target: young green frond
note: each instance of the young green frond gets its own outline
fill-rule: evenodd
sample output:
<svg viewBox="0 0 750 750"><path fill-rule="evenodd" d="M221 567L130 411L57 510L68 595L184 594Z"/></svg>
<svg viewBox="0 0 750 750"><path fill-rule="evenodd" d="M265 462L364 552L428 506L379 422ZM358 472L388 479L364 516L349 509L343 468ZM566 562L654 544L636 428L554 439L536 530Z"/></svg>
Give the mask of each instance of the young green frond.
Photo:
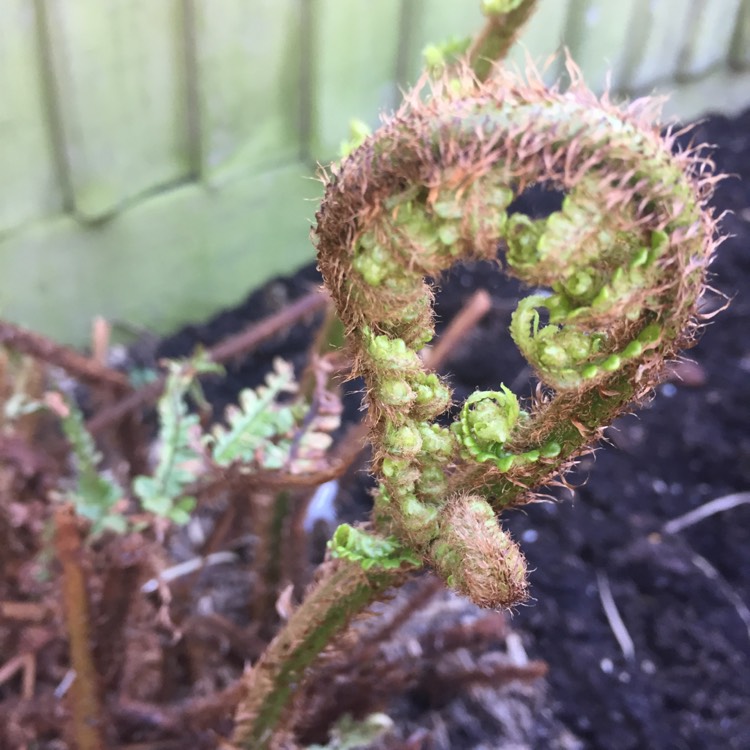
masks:
<svg viewBox="0 0 750 750"><path fill-rule="evenodd" d="M294 427L297 422L292 403L282 404L277 400L283 393L296 393L297 385L292 365L277 358L274 363L274 369L266 378L266 384L255 389L245 389L240 393L238 406L229 406L226 412L227 427L216 425L208 439L213 461L220 466L227 466L238 461L261 468L272 469L282 468L288 458L291 447Z"/></svg>
<svg viewBox="0 0 750 750"><path fill-rule="evenodd" d="M180 524L187 523L195 503L195 498L184 496L185 488L194 482L203 465L203 457L200 444L200 421L197 415L189 411L185 396L196 386L196 376L201 373L220 372L221 368L199 355L183 362L173 361L168 363L169 372L163 393L158 402L159 434L157 442L158 458L153 473L149 476L137 476L133 483L133 490L145 510Z"/></svg>
<svg viewBox="0 0 750 750"><path fill-rule="evenodd" d="M63 431L70 444L75 465L75 483L73 489L65 495L73 503L76 513L91 522L90 537L96 537L106 530L122 533L127 529L127 521L124 515L117 510L116 506L124 497L123 491L116 481L103 473L98 468L101 461L101 455L98 451L91 435L85 427L83 415L75 403L59 394L47 394L46 403L59 417Z"/></svg>

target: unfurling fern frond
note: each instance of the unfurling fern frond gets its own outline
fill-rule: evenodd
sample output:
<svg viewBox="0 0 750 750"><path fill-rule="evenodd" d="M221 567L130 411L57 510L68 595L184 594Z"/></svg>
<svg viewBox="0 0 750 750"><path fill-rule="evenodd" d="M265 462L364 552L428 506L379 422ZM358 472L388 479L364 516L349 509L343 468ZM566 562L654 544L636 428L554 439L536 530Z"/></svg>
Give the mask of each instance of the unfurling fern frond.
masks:
<svg viewBox="0 0 750 750"><path fill-rule="evenodd" d="M715 243L714 220L705 206L713 183L707 163L692 153L677 153L650 120L647 106L620 109L588 92L571 63L572 87L565 93L496 69L488 79L455 67L410 96L399 112L332 171L314 231L321 271L347 330L356 358L355 373L367 380L376 472L380 477L375 519L380 531L416 551L455 587L484 605L509 606L526 596L523 556L494 520L496 511L527 501L601 435L601 429L633 402L644 398L658 381L665 361L694 340L698 303ZM417 353L434 336L431 290L427 282L461 259L496 259L498 247L504 247L507 271L532 287L548 289L521 299L512 320L511 335L544 386L536 403L524 411L507 387L470 396L450 430L439 419L452 400L447 384L425 369ZM566 193L562 208L541 220L508 209L527 187L541 183ZM486 12L522 12L527 2L486 2Z"/></svg>

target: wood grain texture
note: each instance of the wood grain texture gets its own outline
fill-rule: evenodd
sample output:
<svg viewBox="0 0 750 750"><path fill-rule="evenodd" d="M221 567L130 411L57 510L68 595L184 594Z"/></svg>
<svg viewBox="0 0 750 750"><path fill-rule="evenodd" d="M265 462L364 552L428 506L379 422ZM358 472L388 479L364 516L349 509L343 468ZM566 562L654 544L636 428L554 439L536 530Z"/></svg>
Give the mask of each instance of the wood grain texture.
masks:
<svg viewBox="0 0 750 750"><path fill-rule="evenodd" d="M345 0L307 0L311 5L311 55L309 60L312 88L310 122L311 126L309 151L314 159L326 161L337 157L341 141L349 138L349 123L352 118L363 120L373 127L378 125L380 112L394 109L398 101L396 75L401 7L401 0Z"/></svg>
<svg viewBox="0 0 750 750"><path fill-rule="evenodd" d="M54 68L57 103L60 111L65 152L74 198L75 213L85 221L97 221L111 214L126 201L184 178L188 173L186 111L186 91L183 43L184 22L181 0L70 0L45 4L50 55Z"/></svg>
<svg viewBox="0 0 750 750"><path fill-rule="evenodd" d="M635 91L642 91L664 80L672 80L677 71L681 52L684 46L684 38L690 27L692 10L691 2L684 0L656 0L637 0L630 19L627 34L627 44L624 48L626 69L623 73L621 84L624 88Z"/></svg>
<svg viewBox="0 0 750 750"><path fill-rule="evenodd" d="M617 90L623 77L625 60L624 49L634 41L628 35L634 4L633 0L624 0L615 3L610 0L571 0L566 26L564 42L569 49L572 57L581 69L588 86L595 91L602 91L608 86ZM642 27L641 33L646 33L647 29Z"/></svg>
<svg viewBox="0 0 750 750"><path fill-rule="evenodd" d="M737 69L742 69L750 67L750 0L742 0L741 8L738 13L737 21L732 39L730 55L730 62L733 67Z"/></svg>
<svg viewBox="0 0 750 750"><path fill-rule="evenodd" d="M742 0L692 0L690 26L685 35L685 43L679 62L678 78L683 80L697 77L707 72L712 68L728 61L730 47Z"/></svg>
<svg viewBox="0 0 750 750"><path fill-rule="evenodd" d="M301 22L302 0L192 0L194 4L197 85L201 140L201 175L216 178L217 171L258 170L298 158L301 152L301 102L303 98L301 61L302 33Z"/></svg>
<svg viewBox="0 0 750 750"><path fill-rule="evenodd" d="M0 181L2 198L0 202L0 233L13 230L25 222L55 213L62 208L62 196L54 161L49 121L45 107L43 73L39 51L39 30L34 4L28 0L3 0L0 16Z"/></svg>

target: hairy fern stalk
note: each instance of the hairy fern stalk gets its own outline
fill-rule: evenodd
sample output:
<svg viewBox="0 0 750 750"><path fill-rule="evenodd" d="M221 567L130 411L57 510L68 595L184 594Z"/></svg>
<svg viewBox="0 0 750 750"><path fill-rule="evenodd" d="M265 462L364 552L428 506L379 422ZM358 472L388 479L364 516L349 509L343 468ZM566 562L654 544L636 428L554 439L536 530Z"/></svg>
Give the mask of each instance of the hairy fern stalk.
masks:
<svg viewBox="0 0 750 750"><path fill-rule="evenodd" d="M588 92L571 62L572 86L565 92L545 87L535 74L524 80L500 69L484 82L468 70L453 70L413 92L399 111L330 173L314 233L321 271L348 332L357 374L366 378L375 470L380 479L373 521L379 535L392 537L444 577L448 584L483 606L511 606L527 597L525 562L520 550L496 521L497 511L534 500L539 488L564 472L601 434L601 430L632 403L642 401L658 383L666 361L693 342L698 323L697 306L716 241L715 222L706 206L714 179L706 161L693 152L673 153L673 137L660 135L651 101L641 100L622 109ZM433 338L432 290L426 282L460 260L495 259L501 245L508 272L538 291L520 301L512 319L511 336L541 381L534 401L523 408L509 388L472 394L450 428L437 421L451 404L452 392L443 380L423 367L418 351ZM565 192L562 208L542 220L506 211L514 198L538 182ZM332 549L347 558L345 543Z"/></svg>
<svg viewBox="0 0 750 750"><path fill-rule="evenodd" d="M372 522L367 528L338 527L329 545L332 559L319 568L317 583L245 679L246 692L236 712L234 742L245 749L274 747L289 699L315 657L353 617L418 566L429 565L452 587L484 607L512 607L528 598L524 555L496 519L499 511L535 500L541 487L558 478L600 437L604 427L631 405L646 398L661 378L666 361L694 343L706 274L717 241L715 221L707 206L714 182L709 163L691 150L674 153L674 137L660 135L654 102L645 99L621 108L588 92L572 62L568 69L573 84L564 92L546 87L533 71L524 80L497 67L480 66L484 47L500 44L499 59L536 0L499 1L464 68L458 62L437 66L374 135L360 134L347 157L324 177L326 189L313 233L322 275L347 331L356 374L365 377L374 471L379 479ZM470 395L449 427L441 418L453 402L448 383L424 367L418 351L433 338L432 287L426 282L460 260L495 259L501 247L507 271L534 290L519 302L511 323L511 335L539 379L535 397L525 405L505 385ZM515 197L540 182L564 192L563 208L540 220L507 211ZM513 15L509 34L494 13Z"/></svg>

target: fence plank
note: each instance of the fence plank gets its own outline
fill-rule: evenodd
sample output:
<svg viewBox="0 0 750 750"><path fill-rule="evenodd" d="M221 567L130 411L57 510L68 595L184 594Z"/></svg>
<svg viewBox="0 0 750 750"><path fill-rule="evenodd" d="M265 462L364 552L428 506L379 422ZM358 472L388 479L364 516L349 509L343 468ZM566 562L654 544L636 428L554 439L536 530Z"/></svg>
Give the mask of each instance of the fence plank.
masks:
<svg viewBox="0 0 750 750"><path fill-rule="evenodd" d="M526 64L527 53L537 65L543 64L550 56L560 52L561 47L565 42L566 23L570 9L570 0L541 0L536 11L530 20L521 37L520 42L513 47L508 56L508 62L519 66L523 69ZM562 57L559 62L551 67L544 79L555 79L561 67Z"/></svg>
<svg viewBox="0 0 750 750"><path fill-rule="evenodd" d="M669 0L639 0L631 22L625 53L628 59L627 69L621 82L624 87L631 91L644 91L659 82L672 80L678 68L679 57L691 24L692 9L691 3L684 0L676 3Z"/></svg>
<svg viewBox="0 0 750 750"><path fill-rule="evenodd" d="M38 50L38 32L34 5L28 0L4 0L0 18L0 184L3 188L0 203L0 233L14 229L29 220L59 210L62 204L62 196L58 182L44 103L44 95Z"/></svg>
<svg viewBox="0 0 750 750"><path fill-rule="evenodd" d="M76 213L83 219L97 220L110 214L124 201L138 194L184 177L189 172L185 96L185 61L182 7L180 0L70 0L44 4L48 14L47 23L68 165Z"/></svg>
<svg viewBox="0 0 750 750"><path fill-rule="evenodd" d="M312 37L310 62L311 68L312 101L310 150L314 158L326 160L337 157L340 142L348 137L350 119L357 118L377 127L380 112L394 109L399 99L396 82L401 4L399 0L310 0L312 7L311 29Z"/></svg>
<svg viewBox="0 0 750 750"><path fill-rule="evenodd" d="M482 27L484 21L479 2L468 2L452 0L403 0L407 12L405 16L410 27L406 30L407 49L403 51L405 80L401 81L402 85L413 85L424 70L424 62L422 52L427 45L443 43L449 40L469 37Z"/></svg>
<svg viewBox="0 0 750 750"><path fill-rule="evenodd" d="M35 225L0 242L0 306L9 318L67 343L86 344L92 317L98 314L164 332L191 320L197 321L227 305L234 304L272 275L289 272L295 267L315 258L308 231L322 186L309 178L309 168L298 163L257 176L235 179L217 187L191 183L153 197L118 213L109 221L85 227L70 216Z"/></svg>
<svg viewBox="0 0 750 750"><path fill-rule="evenodd" d="M197 55L196 67L200 116L202 173L207 174L219 168L233 171L238 168L254 170L297 157L301 152L301 58L301 0L256 0L250 3L245 0L195 0L195 20Z"/></svg>
<svg viewBox="0 0 750 750"><path fill-rule="evenodd" d="M566 28L565 42L569 47L571 55L582 70L584 79L589 87L597 91L604 90L609 76L612 89L618 89L624 70L625 61L623 51L626 45L634 41L628 38L628 32L631 28L630 20L635 8L633 0L623 0L616 2L609 0L572 0ZM645 33L645 29L639 29L640 33Z"/></svg>
<svg viewBox="0 0 750 750"><path fill-rule="evenodd" d="M750 0L743 0L732 41L731 56L730 60L733 67L740 69L750 67Z"/></svg>
<svg viewBox="0 0 750 750"><path fill-rule="evenodd" d="M716 70L701 78L681 83L678 87L668 82L661 86L656 86L656 93L665 95L666 102L663 111L663 122L670 119L688 122L701 118L712 112L721 112L727 116L736 116L750 105L750 71L739 72L720 65Z"/></svg>
<svg viewBox="0 0 750 750"><path fill-rule="evenodd" d="M679 61L679 78L694 78L704 73L714 66L728 59L735 23L739 13L741 0L693 0L693 11L691 17L691 28L688 33L687 42Z"/></svg>

